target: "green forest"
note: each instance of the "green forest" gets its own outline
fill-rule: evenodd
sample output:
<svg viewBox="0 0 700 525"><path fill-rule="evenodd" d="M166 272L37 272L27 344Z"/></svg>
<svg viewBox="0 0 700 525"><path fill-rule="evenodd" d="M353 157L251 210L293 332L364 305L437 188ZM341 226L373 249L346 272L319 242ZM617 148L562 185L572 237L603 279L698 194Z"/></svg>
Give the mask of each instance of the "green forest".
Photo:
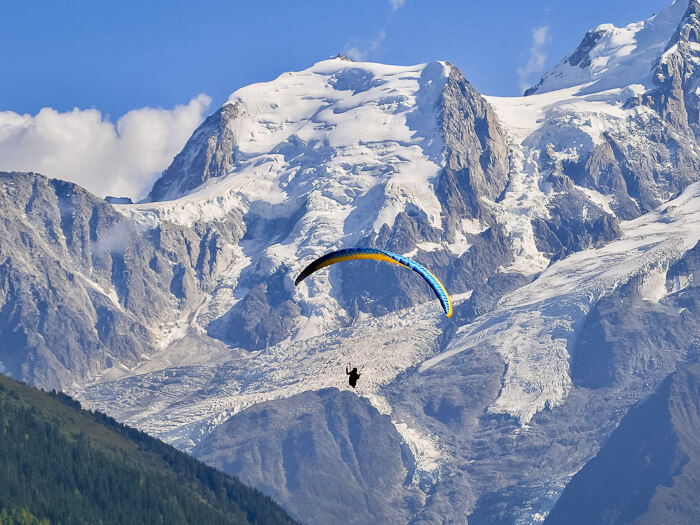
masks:
<svg viewBox="0 0 700 525"><path fill-rule="evenodd" d="M188 455L144 433L121 424L101 413L83 410L78 402L63 393L44 393L0 375L0 525L145 524L274 524L295 523L278 505L258 491L242 484L239 480L207 466Z"/></svg>

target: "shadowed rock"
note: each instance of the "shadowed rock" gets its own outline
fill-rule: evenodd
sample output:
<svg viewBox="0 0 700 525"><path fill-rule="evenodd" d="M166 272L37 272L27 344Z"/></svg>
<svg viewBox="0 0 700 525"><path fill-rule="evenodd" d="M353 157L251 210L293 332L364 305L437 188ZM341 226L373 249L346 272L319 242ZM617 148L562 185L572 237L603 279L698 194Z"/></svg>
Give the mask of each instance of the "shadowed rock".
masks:
<svg viewBox="0 0 700 525"><path fill-rule="evenodd" d="M234 416L220 426L194 449L193 454L205 462L239 478L272 496L297 518L306 523L343 524L407 523L411 515L420 506L422 493L410 483L411 457L389 417L381 415L364 399L351 392L328 389L315 392L306 392L287 399L259 404Z"/></svg>

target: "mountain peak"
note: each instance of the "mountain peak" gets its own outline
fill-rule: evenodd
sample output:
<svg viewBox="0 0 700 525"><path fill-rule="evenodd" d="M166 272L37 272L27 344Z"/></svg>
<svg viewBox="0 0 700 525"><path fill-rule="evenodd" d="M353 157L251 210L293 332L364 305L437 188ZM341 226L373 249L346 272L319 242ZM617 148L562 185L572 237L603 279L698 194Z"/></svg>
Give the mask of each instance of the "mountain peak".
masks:
<svg viewBox="0 0 700 525"><path fill-rule="evenodd" d="M340 53L335 56L331 57L331 59L337 59L350 62L354 62L355 61L351 58L347 56L342 53Z"/></svg>
<svg viewBox="0 0 700 525"><path fill-rule="evenodd" d="M304 70L284 73L272 81L248 85L234 92L220 109L212 115L195 131L183 150L155 184L149 196L151 202L177 199L230 174L246 172L258 180L258 176L253 174L256 163L273 161L287 163L303 153L306 157L321 156L324 151L332 158L347 157L346 165L365 164L372 155L356 156L358 148L374 149L373 144L384 144L392 149L415 142L436 159L442 153L437 122L431 111L449 75L450 67L441 61L405 67L368 62L353 62L339 54L336 58L321 61ZM357 126L366 119L382 124L375 126ZM276 187L278 182L268 181ZM318 159L316 166L324 163Z"/></svg>
<svg viewBox="0 0 700 525"><path fill-rule="evenodd" d="M579 86L583 89L581 94L592 93L639 84L651 89L654 68L677 35L679 25L690 12L700 6L699 0L692 0L688 3L677 0L666 8L644 21L635 22L620 28L608 23L600 25L586 33L576 50L561 61L556 67L544 74L540 82L526 91L525 96L544 93Z"/></svg>
<svg viewBox="0 0 700 525"><path fill-rule="evenodd" d="M591 58L590 53L603 36L609 35L612 32L617 28L611 24L603 24L588 32L587 32L578 48L563 61L573 66L578 66L583 69L591 65Z"/></svg>

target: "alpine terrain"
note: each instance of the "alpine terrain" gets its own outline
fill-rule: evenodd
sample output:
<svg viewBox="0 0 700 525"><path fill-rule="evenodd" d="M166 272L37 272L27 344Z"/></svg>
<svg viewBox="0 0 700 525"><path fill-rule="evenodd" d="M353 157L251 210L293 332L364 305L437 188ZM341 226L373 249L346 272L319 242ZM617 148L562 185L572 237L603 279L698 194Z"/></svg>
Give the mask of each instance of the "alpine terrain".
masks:
<svg viewBox="0 0 700 525"><path fill-rule="evenodd" d="M677 0L650 19L620 28L605 23L587 33L577 48L520 98L480 95L457 68L446 62L401 66L351 61L342 55L237 91L196 130L141 204L106 202L73 185L32 173L0 174L0 372L44 388L62 388L88 406L162 439L272 496L295 518L306 523L507 523L566 522L572 514L589 523L650 523L672 506L697 517L686 491L698 489L697 455L687 452L700 428L693 396L700 353L700 121L700 0ZM380 248L411 258L430 269L451 294L455 314L448 320L424 279L395 265L372 261L348 261L313 274L295 287L294 280L311 261L329 251L354 247ZM649 431L646 456L623 455L623 437ZM624 490L639 468L639 456L657 467L645 486ZM631 501L587 500L602 479ZM347 385L347 365L363 367L355 391ZM687 489L669 490L669 479L677 480Z"/></svg>

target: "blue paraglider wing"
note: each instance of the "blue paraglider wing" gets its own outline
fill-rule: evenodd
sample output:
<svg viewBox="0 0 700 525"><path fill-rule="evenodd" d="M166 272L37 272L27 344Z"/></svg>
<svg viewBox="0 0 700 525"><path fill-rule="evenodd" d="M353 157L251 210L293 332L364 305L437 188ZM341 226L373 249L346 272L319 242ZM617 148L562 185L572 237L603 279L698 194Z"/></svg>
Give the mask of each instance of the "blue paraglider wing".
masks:
<svg viewBox="0 0 700 525"><path fill-rule="evenodd" d="M406 257L388 251L371 248L351 248L331 252L320 257L306 267L295 280L295 286L316 271L336 263L350 260L365 259L378 260L400 265L411 269L423 277L431 287L439 300L448 318L452 316L452 306L450 297L442 283L428 269L416 262Z"/></svg>

